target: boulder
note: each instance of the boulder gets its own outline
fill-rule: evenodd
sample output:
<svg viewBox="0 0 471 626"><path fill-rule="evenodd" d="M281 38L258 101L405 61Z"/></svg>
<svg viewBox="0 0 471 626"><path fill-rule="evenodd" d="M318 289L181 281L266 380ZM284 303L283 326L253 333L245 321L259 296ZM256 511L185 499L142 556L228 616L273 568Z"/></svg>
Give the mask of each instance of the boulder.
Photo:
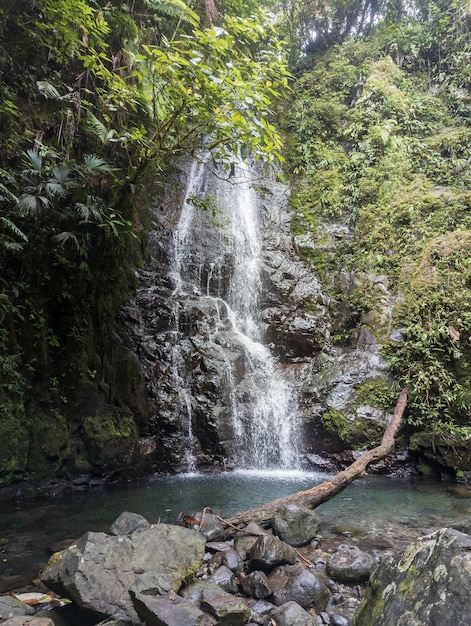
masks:
<svg viewBox="0 0 471 626"><path fill-rule="evenodd" d="M271 595L272 591L268 578L262 571L255 571L241 578L241 585L245 594L254 598L263 599Z"/></svg>
<svg viewBox="0 0 471 626"><path fill-rule="evenodd" d="M294 505L289 505L284 507L274 516L272 524L275 534L285 542L292 546L301 546L310 542L318 533L321 523L320 518L316 512L305 507L301 507Z"/></svg>
<svg viewBox="0 0 471 626"><path fill-rule="evenodd" d="M199 532L209 541L216 542L224 539L225 535L224 527L219 519L214 515L212 513L206 512L203 517L199 528Z"/></svg>
<svg viewBox="0 0 471 626"><path fill-rule="evenodd" d="M110 534L117 536L129 534L137 530L142 529L149 528L150 526L149 522L141 515L130 512L122 512L119 516L113 523L110 529Z"/></svg>
<svg viewBox="0 0 471 626"><path fill-rule="evenodd" d="M221 626L241 626L249 620L251 615L251 611L247 604L241 599L226 593L221 590L217 592L206 588L201 595L201 607L217 619L217 624Z"/></svg>
<svg viewBox="0 0 471 626"><path fill-rule="evenodd" d="M373 570L377 564L375 558L369 554L361 550L356 546L346 544L341 546L327 559L326 566L327 574L335 581L348 584L364 582L368 580Z"/></svg>
<svg viewBox="0 0 471 626"><path fill-rule="evenodd" d="M13 597L7 596L2 596L0 599L0 621L19 616L31 615L34 612L32 608L19 600Z"/></svg>
<svg viewBox="0 0 471 626"><path fill-rule="evenodd" d="M208 580L208 581L216 584L220 587L225 591L229 593L234 593L234 594L238 592L238 588L235 575L229 568L222 564L214 573Z"/></svg>
<svg viewBox="0 0 471 626"><path fill-rule="evenodd" d="M297 555L295 549L276 537L271 535L266 535L258 538L249 553L251 569L270 570L278 565L287 564L295 564Z"/></svg>
<svg viewBox="0 0 471 626"><path fill-rule="evenodd" d="M156 593L178 590L184 579L195 574L203 562L205 538L194 530L166 524L159 524L129 535L112 536L101 533L89 532L65 550L53 556L42 575L42 580L48 587L62 595L68 596L80 607L96 613L130 620L133 624L141 622L132 604L129 592L131 588L138 592L151 590Z"/></svg>
<svg viewBox="0 0 471 626"><path fill-rule="evenodd" d="M169 593L155 596L151 595L142 594L138 592L131 592L133 603L137 613L144 623L148 626L210 626L215 624L216 620L205 614L193 604L175 593Z"/></svg>
<svg viewBox="0 0 471 626"><path fill-rule="evenodd" d="M390 562L383 562L371 577L365 596L353 619L353 626L421 626L425 624L445 626L466 626L470 623L469 606L469 592L471 585L471 536L450 528L445 528L421 538L411 544L399 555Z"/></svg>
<svg viewBox="0 0 471 626"><path fill-rule="evenodd" d="M271 614L271 615L277 626L316 626L317 623L313 616L308 613L302 606L293 601L289 601L275 609Z"/></svg>
<svg viewBox="0 0 471 626"><path fill-rule="evenodd" d="M231 570L235 575L239 575L243 571L244 567L243 561L236 551L231 548L223 551L222 554L222 564Z"/></svg>
<svg viewBox="0 0 471 626"><path fill-rule="evenodd" d="M297 563L297 565L287 565L279 567L269 576L269 581L273 592L272 594L273 602L278 606L291 601L296 602L304 608L309 608L314 607L319 611L325 610L331 594L326 586L306 567Z"/></svg>
<svg viewBox="0 0 471 626"><path fill-rule="evenodd" d="M271 620L269 615L276 607L271 603L265 600L249 600L248 605L252 612L251 617L251 622L265 626L268 624L271 626Z"/></svg>
<svg viewBox="0 0 471 626"><path fill-rule="evenodd" d="M180 590L180 595L189 601L199 605L204 591L211 591L216 594L221 593L221 587L215 583L209 581L199 581L185 587Z"/></svg>
<svg viewBox="0 0 471 626"><path fill-rule="evenodd" d="M334 613L330 615L330 626L351 626L351 620L347 617L344 616L336 613Z"/></svg>

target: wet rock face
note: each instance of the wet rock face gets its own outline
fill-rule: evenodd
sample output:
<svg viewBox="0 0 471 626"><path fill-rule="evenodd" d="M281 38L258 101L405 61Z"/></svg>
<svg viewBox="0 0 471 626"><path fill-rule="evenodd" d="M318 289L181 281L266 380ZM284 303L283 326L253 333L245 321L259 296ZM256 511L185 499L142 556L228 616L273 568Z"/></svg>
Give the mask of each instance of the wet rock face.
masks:
<svg viewBox="0 0 471 626"><path fill-rule="evenodd" d="M384 562L372 576L365 597L353 621L354 626L421 626L425 624L440 624L440 626L466 626L469 622L469 591L471 583L471 537L456 530L445 528L424 537L409 545L407 549L390 563Z"/></svg>
<svg viewBox="0 0 471 626"><path fill-rule="evenodd" d="M215 226L215 221L223 223L227 217L200 210L192 228L199 231L200 237L191 251L184 253L185 275L175 297L176 278L172 273L174 238L190 167L179 173L180 190L170 189L165 199L154 207L156 226L149 238L149 261L144 270L138 271L139 288L123 314L144 373L151 414L149 432L157 443L153 456L156 467L188 468L188 439L191 435L195 465L202 467L209 465L222 468L240 461L240 445L235 440L234 406L238 406L238 418L243 427L250 422L254 403L251 387L246 375L247 365L246 345L231 324L229 311L223 299L230 296L230 281L237 269L229 252L232 245L222 226ZM385 379L385 363L379 355L379 345L366 319L362 331L353 336L348 346L334 347L330 338L339 305L325 294L314 266L305 262L304 251L319 246L310 234L292 236L287 187L270 178L263 181L258 197L262 248L260 258L261 290L257 300L263 340L277 360L297 399L298 424L304 436L298 452L337 451L366 442L371 424L381 431L387 421L384 410L358 403L356 389L367 380ZM336 411L352 424L353 436L341 439L335 426L330 432L320 420L327 411ZM345 274L340 289L347 294L361 280ZM381 285L383 323L387 326L388 297L387 286ZM207 298L205 290L196 291L193 284L195 276L212 296ZM206 194L215 193L215 182L207 181ZM183 383L177 389L176 377Z"/></svg>

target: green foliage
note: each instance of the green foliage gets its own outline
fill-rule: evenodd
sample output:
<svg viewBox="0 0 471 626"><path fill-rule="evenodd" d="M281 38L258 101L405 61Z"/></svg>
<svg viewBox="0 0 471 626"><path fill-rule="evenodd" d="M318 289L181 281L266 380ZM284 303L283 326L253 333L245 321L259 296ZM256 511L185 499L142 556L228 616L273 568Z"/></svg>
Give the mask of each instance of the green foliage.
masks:
<svg viewBox="0 0 471 626"><path fill-rule="evenodd" d="M444 8L434 1L416 7L414 20L404 5L393 20L391 12L365 39L354 38L315 56L315 64L292 85L295 100L284 120L288 136L287 167L296 175L291 203L294 211L293 228L294 234L312 233L320 251L322 225L331 221L350 227L352 235L345 264L358 276L369 277L342 299L346 306L373 321L378 308L378 293L370 289L378 275L385 275L398 297L392 325L401 330L403 341L390 341L383 349L397 384L409 386L407 420L414 430L426 430L451 447L469 441L471 406L470 367L471 315L469 289L471 285L469 235L471 229L468 76L460 49L469 55L469 18L461 2ZM346 435L348 424L328 411L324 420ZM325 253L310 255L320 274L326 274ZM332 276L336 263L327 268L326 287L341 281ZM382 400L387 404L390 399L386 388Z"/></svg>
<svg viewBox="0 0 471 626"><path fill-rule="evenodd" d="M4 147L0 156L0 260L2 266L0 308L0 398L2 411L12 416L4 440L13 443L14 429L28 412L40 415L46 406L66 428L60 429L62 442L73 414L80 373L92 371L94 388L108 389L110 403L117 402L113 395L115 361L112 352L118 310L133 288L133 266L142 259L141 234L150 197L172 161L182 155L198 153L227 163L242 154L270 161L281 160L281 139L273 124L272 103L286 92L288 78L282 48L271 22L251 0L240 3L240 15L231 15L229 1L217 14L209 15L210 2L191 5L183 0L135 0L131 3L87 0L20 0L2 5L0 25L0 138ZM34 431L26 433L25 453L1 463L8 470L0 480L27 473L27 462L38 463L42 453L49 454L38 424ZM102 437L98 426L85 421L81 437L87 440L98 460L108 434L118 439L135 439L133 422L111 433L105 414ZM64 465L70 450L63 444L49 455ZM217 207L207 199L207 207L217 221Z"/></svg>

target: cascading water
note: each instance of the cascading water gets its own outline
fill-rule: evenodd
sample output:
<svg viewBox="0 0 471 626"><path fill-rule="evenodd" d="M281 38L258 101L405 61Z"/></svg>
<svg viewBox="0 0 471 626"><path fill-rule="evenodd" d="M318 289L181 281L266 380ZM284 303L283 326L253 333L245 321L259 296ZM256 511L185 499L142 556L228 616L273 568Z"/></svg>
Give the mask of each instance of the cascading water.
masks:
<svg viewBox="0 0 471 626"><path fill-rule="evenodd" d="M297 436L295 399L290 384L284 378L276 361L263 342L263 326L260 316L262 246L259 228L259 206L256 192L250 181L250 170L242 164L238 165L229 180L216 176L204 164L193 162L179 221L174 233L170 275L174 288L172 296L174 324L171 361L175 387L187 418L188 449L187 458L188 469L194 469L195 438L193 421L191 381L184 378L184 355L180 349L183 333L180 322L181 311L185 302L198 302L197 306L210 311L209 338L211 349L225 365L225 388L221 402L231 413L234 461L241 468L297 468ZM240 358L233 359L234 352L240 353ZM210 205L211 213L202 209Z"/></svg>

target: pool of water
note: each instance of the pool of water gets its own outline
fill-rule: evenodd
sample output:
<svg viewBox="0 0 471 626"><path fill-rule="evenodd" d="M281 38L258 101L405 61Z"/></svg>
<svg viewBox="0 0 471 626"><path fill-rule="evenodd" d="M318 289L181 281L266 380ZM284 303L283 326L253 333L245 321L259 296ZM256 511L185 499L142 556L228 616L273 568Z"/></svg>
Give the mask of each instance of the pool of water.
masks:
<svg viewBox="0 0 471 626"><path fill-rule="evenodd" d="M175 522L180 513L193 513L207 506L224 518L319 483L328 478L326 474L307 472L266 472L238 471L233 473L204 475L199 474L152 478L135 484L103 488L93 492L73 493L47 498L33 498L5 505L0 513L0 583L4 588L17 577L32 580L51 554L67 540L75 539L88 530L107 531L116 517L125 510L139 513L152 522ZM316 509L324 521L320 534L327 539L342 537L373 544L376 537L384 537L391 541L394 547L399 547L418 536L443 526L471 523L471 492L450 484L423 480L397 479L370 476L356 481L333 499Z"/></svg>

